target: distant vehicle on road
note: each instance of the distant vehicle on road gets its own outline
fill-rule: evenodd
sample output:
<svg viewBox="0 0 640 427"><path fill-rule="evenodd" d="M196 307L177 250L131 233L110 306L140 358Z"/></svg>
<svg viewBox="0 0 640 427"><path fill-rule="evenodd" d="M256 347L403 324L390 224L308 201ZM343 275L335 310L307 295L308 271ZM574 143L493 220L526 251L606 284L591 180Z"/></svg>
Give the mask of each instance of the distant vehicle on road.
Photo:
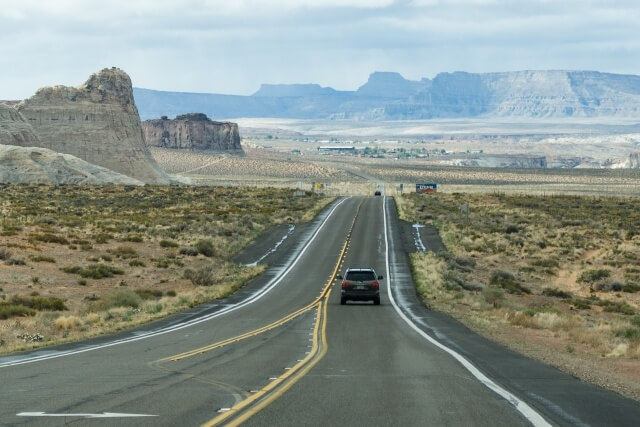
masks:
<svg viewBox="0 0 640 427"><path fill-rule="evenodd" d="M381 196L381 191L379 190L375 190L374 195L375 196Z"/></svg>
<svg viewBox="0 0 640 427"><path fill-rule="evenodd" d="M383 279L383 275L376 275L375 271L371 268L350 268L345 271L344 277L341 275L337 277L342 280L341 287L341 304L345 305L347 301L373 301L374 305L380 305L380 298L379 289L380 285L379 280Z"/></svg>

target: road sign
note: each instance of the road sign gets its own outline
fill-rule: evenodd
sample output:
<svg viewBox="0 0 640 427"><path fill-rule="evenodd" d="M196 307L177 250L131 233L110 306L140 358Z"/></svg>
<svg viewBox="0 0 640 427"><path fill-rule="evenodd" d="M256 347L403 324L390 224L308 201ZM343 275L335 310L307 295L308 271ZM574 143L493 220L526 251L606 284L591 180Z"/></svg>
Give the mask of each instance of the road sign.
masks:
<svg viewBox="0 0 640 427"><path fill-rule="evenodd" d="M418 184L417 182L416 187L416 193L433 193L437 191L437 184L435 183L426 183Z"/></svg>

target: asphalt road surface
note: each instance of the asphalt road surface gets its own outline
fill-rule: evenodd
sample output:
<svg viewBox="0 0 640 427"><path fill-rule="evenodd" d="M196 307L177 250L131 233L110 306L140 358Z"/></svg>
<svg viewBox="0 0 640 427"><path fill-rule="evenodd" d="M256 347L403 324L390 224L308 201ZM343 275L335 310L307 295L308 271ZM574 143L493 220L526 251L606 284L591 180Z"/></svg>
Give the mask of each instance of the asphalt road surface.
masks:
<svg viewBox="0 0 640 427"><path fill-rule="evenodd" d="M401 230L392 199L380 197L338 199L308 226L298 227L276 251L266 245L270 270L233 296L135 330L93 340L0 358L0 425L236 425L295 426L306 425L598 425L639 425L640 405L507 350L476 335L451 318L424 308L415 294ZM368 302L340 305L337 273L348 267L372 267L383 276L380 307Z"/></svg>

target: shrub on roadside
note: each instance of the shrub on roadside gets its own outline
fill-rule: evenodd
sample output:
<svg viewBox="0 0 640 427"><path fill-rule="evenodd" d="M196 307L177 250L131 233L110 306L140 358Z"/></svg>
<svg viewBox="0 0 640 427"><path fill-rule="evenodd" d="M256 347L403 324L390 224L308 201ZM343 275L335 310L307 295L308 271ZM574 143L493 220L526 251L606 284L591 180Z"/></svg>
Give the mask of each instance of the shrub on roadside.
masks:
<svg viewBox="0 0 640 427"><path fill-rule="evenodd" d="M632 293L640 292L640 285L636 283L631 282L627 282L622 288L622 290L623 292Z"/></svg>
<svg viewBox="0 0 640 427"><path fill-rule="evenodd" d="M174 248L179 246L178 243L175 242L170 240L161 240L159 244L160 244L161 247L166 248Z"/></svg>
<svg viewBox="0 0 640 427"><path fill-rule="evenodd" d="M150 289L138 289L134 291L142 300L155 299L162 297L162 291L158 290Z"/></svg>
<svg viewBox="0 0 640 427"><path fill-rule="evenodd" d="M99 233L94 237L94 241L98 244L102 244L107 243L111 238L112 240L113 236L109 234L105 233Z"/></svg>
<svg viewBox="0 0 640 427"><path fill-rule="evenodd" d="M133 248L126 246L121 246L116 248L107 250L107 252L117 257L118 258L124 259L137 258L138 256L137 251Z"/></svg>
<svg viewBox="0 0 640 427"><path fill-rule="evenodd" d="M616 301L602 301L598 304L603 307L605 312L620 313L626 315L634 315L636 312L634 308L627 303L623 301L620 302Z"/></svg>
<svg viewBox="0 0 640 427"><path fill-rule="evenodd" d="M482 294L485 301L489 304L496 308L499 307L505 298L504 293L501 289L487 287L482 290Z"/></svg>
<svg viewBox="0 0 640 427"><path fill-rule="evenodd" d="M42 234L33 234L29 236L29 241L33 242L37 241L47 243L55 243L63 245L69 244L69 241L65 237L56 235L51 233L46 233Z"/></svg>
<svg viewBox="0 0 640 427"><path fill-rule="evenodd" d="M607 269L593 269L591 270L587 270L582 272L578 278L578 282L583 283L593 283L606 278L610 276L611 271Z"/></svg>
<svg viewBox="0 0 640 427"><path fill-rule="evenodd" d="M583 310L590 309L591 307L591 303L590 301L585 299L576 298L571 301L571 302L576 309Z"/></svg>
<svg viewBox="0 0 640 427"><path fill-rule="evenodd" d="M636 327L629 327L631 328L626 328L616 333L617 336L625 338L631 341L640 341L640 328Z"/></svg>
<svg viewBox="0 0 640 427"><path fill-rule="evenodd" d="M542 295L548 296L565 299L569 299L573 297L570 293L560 290L556 288L544 288L542 292Z"/></svg>
<svg viewBox="0 0 640 427"><path fill-rule="evenodd" d="M8 319L13 317L17 317L34 316L36 312L34 309L20 305L12 304L13 303L0 302L0 319Z"/></svg>
<svg viewBox="0 0 640 427"><path fill-rule="evenodd" d="M218 270L212 265L208 265L195 270L190 269L186 269L184 273L184 277L192 282L195 286L210 286L215 284L218 282L219 278Z"/></svg>
<svg viewBox="0 0 640 427"><path fill-rule="evenodd" d="M500 270L495 270L492 274L490 280L490 284L501 288L508 292L508 293L520 295L524 293L525 294L530 294L531 290L517 282L515 276L511 273L506 271Z"/></svg>
<svg viewBox="0 0 640 427"><path fill-rule="evenodd" d="M198 249L189 247L183 247L185 248L180 248L179 253L179 254L183 255L192 256L197 256L199 252Z"/></svg>
<svg viewBox="0 0 640 427"><path fill-rule="evenodd" d="M55 321L55 325L57 329L63 329L68 330L80 325L82 323L78 317L72 315L70 316L64 316L58 317Z"/></svg>
<svg viewBox="0 0 640 427"><path fill-rule="evenodd" d="M207 257L212 257L215 255L215 251L213 243L210 239L204 239L198 241L195 246L199 253Z"/></svg>
<svg viewBox="0 0 640 427"><path fill-rule="evenodd" d="M34 262L41 262L56 263L56 261L53 257L41 255L32 255L28 257L30 258L29 259Z"/></svg>
<svg viewBox="0 0 640 427"><path fill-rule="evenodd" d="M77 274L84 278L100 279L124 274L125 273L121 270L111 266L102 264L92 264L88 266L83 268L78 266L64 267L60 269L67 273L73 274Z"/></svg>
<svg viewBox="0 0 640 427"><path fill-rule="evenodd" d="M553 268L558 268L559 264L558 260L551 258L544 258L540 259L535 259L531 261L531 265L540 267Z"/></svg>
<svg viewBox="0 0 640 427"><path fill-rule="evenodd" d="M39 296L26 297L18 296L11 297L10 303L14 305L19 305L41 311L59 311L68 310L64 303L64 301L60 298L48 296L49 297Z"/></svg>
<svg viewBox="0 0 640 427"><path fill-rule="evenodd" d="M122 291L105 297L92 303L89 308L92 311L106 311L112 308L123 307L138 308L141 302L141 298L133 291Z"/></svg>
<svg viewBox="0 0 640 427"><path fill-rule="evenodd" d="M0 260L5 260L5 261L10 259L12 255L11 251L5 248L0 248Z"/></svg>
<svg viewBox="0 0 640 427"><path fill-rule="evenodd" d="M624 284L618 281L604 280L591 285L591 289L595 291L608 292L619 292L623 290Z"/></svg>

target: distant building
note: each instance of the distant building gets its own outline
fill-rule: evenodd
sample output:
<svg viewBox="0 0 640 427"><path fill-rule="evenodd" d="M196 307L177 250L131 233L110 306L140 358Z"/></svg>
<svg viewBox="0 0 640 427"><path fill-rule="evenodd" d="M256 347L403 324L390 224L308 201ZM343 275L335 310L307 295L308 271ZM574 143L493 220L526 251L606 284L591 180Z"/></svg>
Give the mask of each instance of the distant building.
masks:
<svg viewBox="0 0 640 427"><path fill-rule="evenodd" d="M326 152L351 152L356 150L357 149L353 146L319 146L317 151Z"/></svg>

